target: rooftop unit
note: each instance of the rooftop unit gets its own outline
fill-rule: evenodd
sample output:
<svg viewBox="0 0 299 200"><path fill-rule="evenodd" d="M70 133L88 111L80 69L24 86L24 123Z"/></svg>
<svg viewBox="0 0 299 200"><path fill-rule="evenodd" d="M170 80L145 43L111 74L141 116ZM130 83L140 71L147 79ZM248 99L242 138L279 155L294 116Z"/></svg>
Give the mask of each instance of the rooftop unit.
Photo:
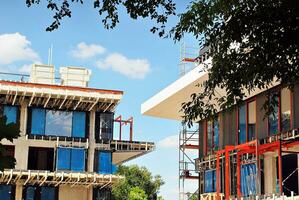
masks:
<svg viewBox="0 0 299 200"><path fill-rule="evenodd" d="M90 79L91 74L91 70L85 69L87 68L77 67L61 67L60 69L61 83L62 85L71 86L87 87Z"/></svg>
<svg viewBox="0 0 299 200"><path fill-rule="evenodd" d="M31 68L30 77L30 82L33 83L50 84L55 84L55 67L52 65L51 65L33 64Z"/></svg>

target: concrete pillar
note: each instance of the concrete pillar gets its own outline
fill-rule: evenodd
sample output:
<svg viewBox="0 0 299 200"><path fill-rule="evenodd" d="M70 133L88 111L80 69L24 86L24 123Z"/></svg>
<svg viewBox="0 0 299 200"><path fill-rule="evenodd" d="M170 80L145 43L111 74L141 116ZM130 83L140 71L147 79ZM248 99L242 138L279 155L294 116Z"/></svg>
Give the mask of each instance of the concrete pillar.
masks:
<svg viewBox="0 0 299 200"><path fill-rule="evenodd" d="M27 170L28 162L28 158L29 146L27 144L23 143L19 143L18 145L15 145L15 156L16 162L15 169L22 170Z"/></svg>
<svg viewBox="0 0 299 200"><path fill-rule="evenodd" d="M88 200L93 200L93 187L89 187L88 190Z"/></svg>
<svg viewBox="0 0 299 200"><path fill-rule="evenodd" d="M90 112L90 116L89 125L90 123L89 130L89 141L88 158L87 171L89 172L93 172L94 170L94 163L95 145L95 112L94 110Z"/></svg>
<svg viewBox="0 0 299 200"><path fill-rule="evenodd" d="M15 199L16 200L22 200L22 195L23 191L22 193L23 187L23 185L21 184L16 184Z"/></svg>
<svg viewBox="0 0 299 200"><path fill-rule="evenodd" d="M20 132L21 130L20 134L21 136L25 136L26 135L27 127L27 110L28 104L29 103L26 102L22 103L22 104L20 108Z"/></svg>
<svg viewBox="0 0 299 200"><path fill-rule="evenodd" d="M264 155L264 182L265 194L271 194L276 192L276 186L277 174L276 159L275 154L271 153L267 153L265 154Z"/></svg>

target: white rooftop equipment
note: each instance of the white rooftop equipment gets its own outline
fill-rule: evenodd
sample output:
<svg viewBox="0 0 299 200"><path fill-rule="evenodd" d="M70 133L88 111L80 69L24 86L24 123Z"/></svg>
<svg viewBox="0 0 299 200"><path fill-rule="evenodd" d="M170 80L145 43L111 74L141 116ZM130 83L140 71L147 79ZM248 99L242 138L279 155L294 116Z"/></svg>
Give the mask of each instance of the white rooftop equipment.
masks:
<svg viewBox="0 0 299 200"><path fill-rule="evenodd" d="M33 83L50 84L55 84L55 67L52 65L51 65L33 64L31 68L30 77L30 82Z"/></svg>
<svg viewBox="0 0 299 200"><path fill-rule="evenodd" d="M89 84L91 74L91 70L85 68L79 67L61 67L60 70L61 83L62 85L71 86L88 87L88 82Z"/></svg>

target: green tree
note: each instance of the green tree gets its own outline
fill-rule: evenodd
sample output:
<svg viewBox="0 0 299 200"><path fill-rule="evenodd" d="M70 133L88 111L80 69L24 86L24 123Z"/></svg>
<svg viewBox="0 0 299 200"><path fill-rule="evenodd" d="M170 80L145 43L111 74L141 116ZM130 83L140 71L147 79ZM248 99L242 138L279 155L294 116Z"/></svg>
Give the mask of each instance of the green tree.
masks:
<svg viewBox="0 0 299 200"><path fill-rule="evenodd" d="M11 142L13 142L13 139L15 139L19 137L19 132L20 134L19 128L16 123L11 123L7 124L7 118L4 116L0 116L0 141L4 139L6 139ZM16 161L14 157L10 156L7 155L5 146L3 146L0 142L0 171L3 171L3 169L8 168L14 168L15 164Z"/></svg>
<svg viewBox="0 0 299 200"><path fill-rule="evenodd" d="M120 166L118 169L117 173L125 177L118 185L112 189L112 195L114 200L119 200L133 198L141 199L145 198L146 199L151 200L155 199L160 188L164 183L160 176L159 175L153 176L152 175L145 167L139 167L136 165L132 165L130 166Z"/></svg>
<svg viewBox="0 0 299 200"><path fill-rule="evenodd" d="M133 187L130 191L128 196L128 200L147 200L147 196L144 190L143 190L138 187Z"/></svg>

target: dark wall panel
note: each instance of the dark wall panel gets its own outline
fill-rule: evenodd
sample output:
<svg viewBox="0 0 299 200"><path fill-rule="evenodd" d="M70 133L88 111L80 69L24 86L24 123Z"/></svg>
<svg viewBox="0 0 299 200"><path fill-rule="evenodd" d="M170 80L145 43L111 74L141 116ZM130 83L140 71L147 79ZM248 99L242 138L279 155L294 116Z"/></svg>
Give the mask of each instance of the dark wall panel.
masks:
<svg viewBox="0 0 299 200"><path fill-rule="evenodd" d="M299 128L299 87L297 84L294 88L293 93L293 97L292 101L293 107L293 128Z"/></svg>
<svg viewBox="0 0 299 200"><path fill-rule="evenodd" d="M258 138L261 139L266 138L268 135L268 121L266 117L265 119L265 111L262 107L267 99L266 93L262 93L256 97L257 115L257 130Z"/></svg>

